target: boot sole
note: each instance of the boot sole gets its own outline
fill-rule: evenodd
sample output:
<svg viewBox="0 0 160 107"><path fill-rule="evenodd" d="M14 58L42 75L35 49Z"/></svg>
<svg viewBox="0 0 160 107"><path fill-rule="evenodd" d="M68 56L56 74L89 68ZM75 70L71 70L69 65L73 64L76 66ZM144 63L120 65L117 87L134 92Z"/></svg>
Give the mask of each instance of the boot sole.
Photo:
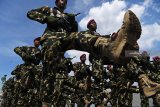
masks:
<svg viewBox="0 0 160 107"><path fill-rule="evenodd" d="M115 42L112 43L112 47L114 48L110 49L114 51L111 52L113 56L113 58L117 63L120 57L120 55L124 55L122 56L123 58L125 54L124 54L125 50L125 48L124 50L126 44L130 44L132 47L135 43L140 38L141 32L141 25L139 19L137 17L132 11L128 10L125 14L124 17L123 21L124 20L123 24L121 28L118 32L118 36L115 41Z"/></svg>

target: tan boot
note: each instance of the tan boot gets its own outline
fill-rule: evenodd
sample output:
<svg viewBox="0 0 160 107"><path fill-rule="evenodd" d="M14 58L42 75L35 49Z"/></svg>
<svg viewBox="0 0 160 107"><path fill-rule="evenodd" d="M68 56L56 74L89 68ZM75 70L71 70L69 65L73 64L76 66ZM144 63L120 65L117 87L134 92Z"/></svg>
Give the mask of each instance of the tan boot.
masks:
<svg viewBox="0 0 160 107"><path fill-rule="evenodd" d="M129 44L131 46L135 45L135 44L140 37L141 33L141 25L138 18L136 16L132 11L128 10L125 14L124 16L123 23L121 27L117 33L118 35L116 39L111 43L110 48L111 55L114 60L114 61L118 61L120 57L120 54L121 56L123 52L124 54L125 49L124 49L127 44Z"/></svg>
<svg viewBox="0 0 160 107"><path fill-rule="evenodd" d="M51 104L46 102L42 102L42 107L51 107L52 105Z"/></svg>
<svg viewBox="0 0 160 107"><path fill-rule="evenodd" d="M142 74L137 78L139 78L139 82L141 87L142 87L144 94L146 97L150 97L154 95L159 91L160 91L160 84L154 82L150 80L146 74Z"/></svg>

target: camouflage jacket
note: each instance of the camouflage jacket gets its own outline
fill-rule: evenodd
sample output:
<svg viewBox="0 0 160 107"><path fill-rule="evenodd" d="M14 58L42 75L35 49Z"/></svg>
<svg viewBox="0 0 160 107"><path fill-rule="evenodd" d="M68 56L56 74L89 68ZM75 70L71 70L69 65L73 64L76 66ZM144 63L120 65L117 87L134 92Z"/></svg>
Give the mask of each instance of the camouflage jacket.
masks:
<svg viewBox="0 0 160 107"><path fill-rule="evenodd" d="M28 63L30 63L39 64L39 63L41 59L41 52L39 48L33 47L23 46L21 47L16 47L14 50L14 52L20 56L23 60L24 61Z"/></svg>
<svg viewBox="0 0 160 107"><path fill-rule="evenodd" d="M50 7L45 6L37 9L34 9L32 10L27 13L27 17L31 19L39 22L43 24L46 23L47 25L47 27L44 33L61 32L65 31L68 32L77 32L78 30L78 25L76 21L75 20L75 15L73 14L63 13L59 11L57 7L52 8Z"/></svg>
<svg viewBox="0 0 160 107"><path fill-rule="evenodd" d="M89 34L97 36L102 36L100 34L95 31L88 30L80 32L83 34Z"/></svg>
<svg viewBox="0 0 160 107"><path fill-rule="evenodd" d="M73 64L73 69L75 76L77 80L82 80L87 77L88 74L90 74L90 70L88 66L87 65L80 62L76 62L78 63Z"/></svg>
<svg viewBox="0 0 160 107"><path fill-rule="evenodd" d="M19 81L24 85L26 85L30 83L30 85L35 83L35 80L39 79L41 75L42 70L42 66L41 65L29 64L19 64L21 65L17 65L15 69L10 73L13 75L15 75L17 80L21 80Z"/></svg>

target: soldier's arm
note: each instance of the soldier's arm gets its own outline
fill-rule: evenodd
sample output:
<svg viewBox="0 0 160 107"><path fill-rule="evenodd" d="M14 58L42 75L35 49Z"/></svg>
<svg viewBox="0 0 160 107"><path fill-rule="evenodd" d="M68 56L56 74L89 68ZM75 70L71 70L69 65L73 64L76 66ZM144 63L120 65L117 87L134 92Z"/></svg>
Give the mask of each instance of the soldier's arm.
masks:
<svg viewBox="0 0 160 107"><path fill-rule="evenodd" d="M14 50L15 53L17 54L25 61L29 59L32 59L36 56L30 52L32 50L29 50L33 47L23 46L21 47L16 47Z"/></svg>
<svg viewBox="0 0 160 107"><path fill-rule="evenodd" d="M74 63L73 65L73 69L72 69L74 72L75 75L78 71L79 69L78 63Z"/></svg>
<svg viewBox="0 0 160 107"><path fill-rule="evenodd" d="M16 47L14 50L14 52L22 57L24 56L26 51L28 47L27 46L23 46L21 47Z"/></svg>
<svg viewBox="0 0 160 107"><path fill-rule="evenodd" d="M37 9L33 9L29 11L28 10L27 16L29 19L37 21L43 24L45 23L45 20L47 16L48 16L50 12L50 8L46 6L44 6L42 7Z"/></svg>
<svg viewBox="0 0 160 107"><path fill-rule="evenodd" d="M71 32L78 32L78 24L76 20L75 21L75 16L79 15L80 13L76 14L67 14L71 27Z"/></svg>
<svg viewBox="0 0 160 107"><path fill-rule="evenodd" d="M20 68L20 65L17 65L11 73L11 75L16 75L18 72Z"/></svg>

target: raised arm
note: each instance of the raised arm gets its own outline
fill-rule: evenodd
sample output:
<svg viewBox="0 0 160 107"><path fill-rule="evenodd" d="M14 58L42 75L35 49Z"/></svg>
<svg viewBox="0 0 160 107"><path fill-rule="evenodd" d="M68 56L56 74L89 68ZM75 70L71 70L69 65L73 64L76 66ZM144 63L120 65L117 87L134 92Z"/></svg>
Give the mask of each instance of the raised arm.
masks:
<svg viewBox="0 0 160 107"><path fill-rule="evenodd" d="M27 16L29 19L37 21L43 24L46 22L44 21L47 16L49 16L51 8L46 6L44 6L42 7L37 9L33 9L29 11L28 10Z"/></svg>

